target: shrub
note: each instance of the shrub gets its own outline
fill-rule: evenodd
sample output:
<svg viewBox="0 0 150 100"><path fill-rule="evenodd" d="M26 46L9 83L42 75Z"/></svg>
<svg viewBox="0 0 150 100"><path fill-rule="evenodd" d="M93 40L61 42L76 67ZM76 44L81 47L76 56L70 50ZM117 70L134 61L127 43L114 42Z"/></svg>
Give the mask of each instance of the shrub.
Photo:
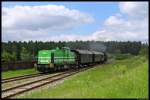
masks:
<svg viewBox="0 0 150 100"><path fill-rule="evenodd" d="M147 47L141 49L139 54L145 56L146 56L147 59L149 55L148 49L150 49L148 47L146 48Z"/></svg>
<svg viewBox="0 0 150 100"><path fill-rule="evenodd" d="M128 58L131 57L131 54L116 54L115 59L118 60L123 60Z"/></svg>
<svg viewBox="0 0 150 100"><path fill-rule="evenodd" d="M11 54L5 51L2 53L2 61L5 62L16 61L16 55L14 51L12 54Z"/></svg>

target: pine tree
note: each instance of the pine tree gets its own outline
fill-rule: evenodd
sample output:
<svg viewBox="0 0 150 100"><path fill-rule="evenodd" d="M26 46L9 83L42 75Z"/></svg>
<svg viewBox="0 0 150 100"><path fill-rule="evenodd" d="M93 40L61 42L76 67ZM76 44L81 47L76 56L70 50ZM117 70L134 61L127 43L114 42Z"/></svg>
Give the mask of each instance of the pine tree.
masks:
<svg viewBox="0 0 150 100"><path fill-rule="evenodd" d="M32 57L25 47L22 47L21 52L21 60L24 61L28 61L32 59Z"/></svg>

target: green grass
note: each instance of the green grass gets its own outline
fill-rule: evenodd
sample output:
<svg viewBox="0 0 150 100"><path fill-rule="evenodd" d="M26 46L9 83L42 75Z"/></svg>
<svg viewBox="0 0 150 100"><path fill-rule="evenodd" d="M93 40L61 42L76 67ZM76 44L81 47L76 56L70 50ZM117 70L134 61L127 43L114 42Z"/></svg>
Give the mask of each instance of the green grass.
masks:
<svg viewBox="0 0 150 100"><path fill-rule="evenodd" d="M144 58L146 57L140 57L136 56L131 58L123 60L119 60L114 62L110 64L106 64L98 67L81 73L75 76L74 76L70 79L63 81L65 82L55 87L51 87L30 93L26 94L22 96L18 96L17 98L148 98L148 60Z"/></svg>
<svg viewBox="0 0 150 100"><path fill-rule="evenodd" d="M116 60L122 60L127 59L133 56L130 54L116 54L115 57Z"/></svg>
<svg viewBox="0 0 150 100"><path fill-rule="evenodd" d="M30 74L38 73L38 71L36 71L33 67L32 69L28 69L14 70L10 71L2 72L2 79L5 78L7 78L19 76L23 75Z"/></svg>

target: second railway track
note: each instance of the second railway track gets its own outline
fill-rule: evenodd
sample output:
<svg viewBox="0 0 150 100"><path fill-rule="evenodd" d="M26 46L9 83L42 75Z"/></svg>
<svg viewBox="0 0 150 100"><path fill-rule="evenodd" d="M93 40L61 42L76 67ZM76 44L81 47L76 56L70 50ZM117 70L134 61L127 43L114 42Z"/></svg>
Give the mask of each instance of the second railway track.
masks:
<svg viewBox="0 0 150 100"><path fill-rule="evenodd" d="M92 68L94 67L85 67L87 68L83 68L78 70L69 70L55 75L51 76L41 79L30 82L23 84L17 86L2 90L2 98L9 98L17 95L30 90L37 88L50 83L55 82L59 80L63 79L76 73L86 70L87 69Z"/></svg>
<svg viewBox="0 0 150 100"><path fill-rule="evenodd" d="M31 78L43 75L45 74L37 73L36 74L32 74L20 76L14 77L3 79L2 79L1 83L6 83L10 82L24 79Z"/></svg>

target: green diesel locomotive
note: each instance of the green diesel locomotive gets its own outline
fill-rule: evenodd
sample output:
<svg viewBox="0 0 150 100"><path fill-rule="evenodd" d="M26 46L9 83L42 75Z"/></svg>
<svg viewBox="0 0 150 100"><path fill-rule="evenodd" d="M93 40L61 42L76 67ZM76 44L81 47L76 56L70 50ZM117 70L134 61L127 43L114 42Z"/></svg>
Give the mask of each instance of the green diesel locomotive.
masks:
<svg viewBox="0 0 150 100"><path fill-rule="evenodd" d="M77 50L79 49L74 50L70 50L70 48L66 47L64 47L60 49L57 47L56 49L50 50L40 50L38 53L38 60L37 65L36 67L38 71L42 72L46 72L59 70L73 68L81 67L81 66L90 64L95 63L105 62L107 59L106 54L101 52L92 51L86 50Z"/></svg>
<svg viewBox="0 0 150 100"><path fill-rule="evenodd" d="M74 65L75 63L75 56L76 56L74 52L71 52L69 48L65 47L64 47L61 49L60 49L57 47L56 49L50 50L40 50L38 53L38 57L37 70L43 72L53 71L67 68Z"/></svg>

